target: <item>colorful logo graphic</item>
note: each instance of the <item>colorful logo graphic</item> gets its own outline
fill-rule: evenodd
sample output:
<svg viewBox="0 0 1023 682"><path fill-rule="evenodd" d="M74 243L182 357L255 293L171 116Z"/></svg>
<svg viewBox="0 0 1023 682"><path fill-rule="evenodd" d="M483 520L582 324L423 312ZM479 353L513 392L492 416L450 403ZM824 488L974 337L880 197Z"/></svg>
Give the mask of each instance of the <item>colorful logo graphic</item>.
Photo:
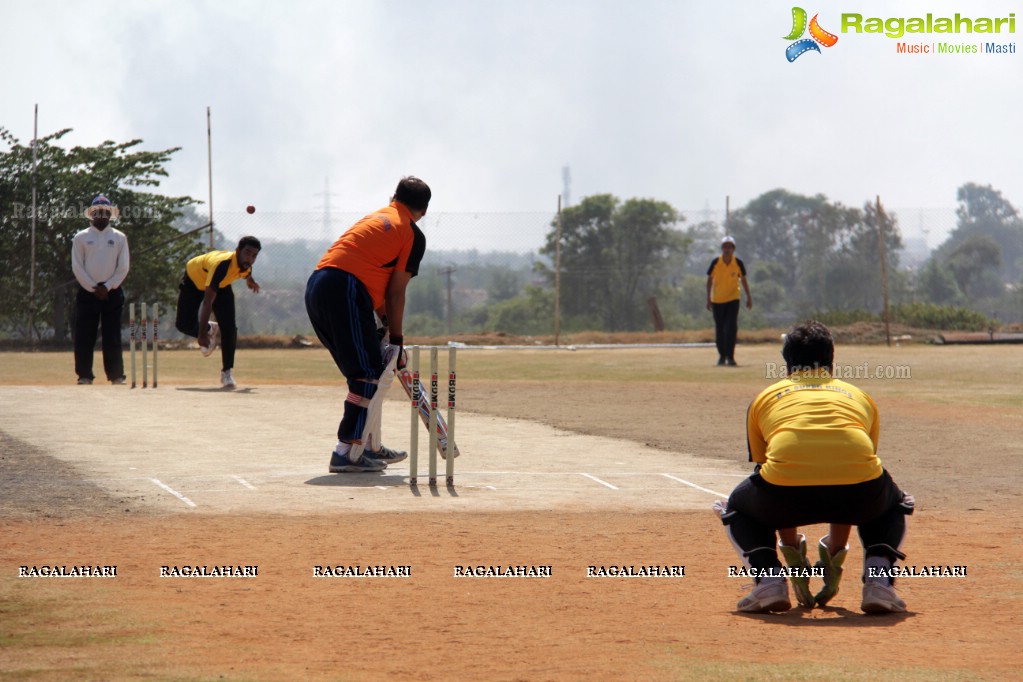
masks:
<svg viewBox="0 0 1023 682"><path fill-rule="evenodd" d="M800 39L807 30L807 14L805 10L799 7L792 7L792 31L783 39L796 41L787 47L785 52L787 60L791 63L803 54L811 50L821 52L819 45L826 47L833 47L838 41L838 37L820 27L818 20L819 15L815 15L809 23L809 33L812 38L804 38Z"/></svg>

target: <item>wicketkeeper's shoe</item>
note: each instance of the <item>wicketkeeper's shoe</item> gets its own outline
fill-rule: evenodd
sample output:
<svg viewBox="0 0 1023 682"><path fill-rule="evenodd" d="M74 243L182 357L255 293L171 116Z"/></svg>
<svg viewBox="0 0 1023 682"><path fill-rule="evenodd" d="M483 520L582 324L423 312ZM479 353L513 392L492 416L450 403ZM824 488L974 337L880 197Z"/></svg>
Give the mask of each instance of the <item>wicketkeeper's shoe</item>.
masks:
<svg viewBox="0 0 1023 682"><path fill-rule="evenodd" d="M849 546L847 545L833 556L822 538L818 546L819 560L815 566L824 570L824 587L815 597L816 605L823 607L837 594L843 572L842 566L848 554Z"/></svg>
<svg viewBox="0 0 1023 682"><path fill-rule="evenodd" d="M775 580L770 582L757 584L752 591L737 604L737 610L749 613L777 612L786 611L792 607L789 597L788 585L785 580Z"/></svg>
<svg viewBox="0 0 1023 682"><path fill-rule="evenodd" d="M799 533L799 547L791 547L783 544L779 540L778 547L789 569L794 569L794 573L790 573L789 580L798 603L807 608L813 608L815 599L810 590L809 583L811 567L807 558L807 548L805 535Z"/></svg>
<svg viewBox="0 0 1023 682"><path fill-rule="evenodd" d="M110 380L112 385L123 385L126 383L126 379L123 375Z"/></svg>
<svg viewBox="0 0 1023 682"><path fill-rule="evenodd" d="M893 586L884 584L875 580L867 580L863 586L861 609L866 613L880 614L906 611L906 602L899 597Z"/></svg>
<svg viewBox="0 0 1023 682"><path fill-rule="evenodd" d="M332 451L329 467L329 473L351 473L376 472L384 470L387 465L383 462L365 455L361 456L358 462L352 462L347 454L342 455Z"/></svg>
<svg viewBox="0 0 1023 682"><path fill-rule="evenodd" d="M372 459L380 461L388 465L403 461L408 457L408 453L404 451L394 450L382 445L380 449L376 451L366 450L363 453L363 457L369 457Z"/></svg>
<svg viewBox="0 0 1023 682"><path fill-rule="evenodd" d="M219 339L219 324L216 322L209 322L208 331L210 343L208 347L200 346L200 351L204 357L209 357L217 347Z"/></svg>

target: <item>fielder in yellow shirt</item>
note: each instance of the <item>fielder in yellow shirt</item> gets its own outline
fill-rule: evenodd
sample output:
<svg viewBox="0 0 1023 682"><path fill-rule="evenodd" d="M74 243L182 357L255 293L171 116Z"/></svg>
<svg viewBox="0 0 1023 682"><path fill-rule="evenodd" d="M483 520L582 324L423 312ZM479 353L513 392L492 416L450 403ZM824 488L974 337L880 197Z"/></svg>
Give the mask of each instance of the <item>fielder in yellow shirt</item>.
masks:
<svg viewBox="0 0 1023 682"><path fill-rule="evenodd" d="M783 531L790 544L779 544L790 568L809 568L804 548L790 545L796 527L821 523L857 526L865 556L862 610L869 613L904 612L907 604L895 593L891 576L894 563L906 556L899 550L905 535L905 516L913 512L913 498L902 492L882 466L877 454L879 419L877 406L866 393L846 382L833 379L834 341L826 325L810 320L787 333L782 350L789 376L762 391L748 408L747 433L750 460L758 464L757 470L734 489L726 504L714 504L745 566L754 574L756 586L737 606L744 612L783 611L791 607L786 571L777 557L776 532ZM845 552L834 553L825 543L820 552L826 590L837 587Z"/></svg>
<svg viewBox="0 0 1023 682"><path fill-rule="evenodd" d="M741 294L740 285L746 294L746 309L752 309L752 298L743 261L735 256L736 243L732 236L726 236L721 243L722 255L712 261L707 273L707 309L713 313L715 324L715 342L719 354L718 365L736 366L734 355L736 345Z"/></svg>
<svg viewBox="0 0 1023 682"><path fill-rule="evenodd" d="M252 275L252 269L261 249L261 242L254 236L244 236L234 251L211 251L188 260L180 285L176 314L176 328L184 334L197 338L203 356L210 356L220 341L222 359L221 386L226 389L237 388L233 373L237 337L237 326L232 282L243 278L249 289L258 294L261 288ZM216 322L211 322L211 316L216 316Z"/></svg>

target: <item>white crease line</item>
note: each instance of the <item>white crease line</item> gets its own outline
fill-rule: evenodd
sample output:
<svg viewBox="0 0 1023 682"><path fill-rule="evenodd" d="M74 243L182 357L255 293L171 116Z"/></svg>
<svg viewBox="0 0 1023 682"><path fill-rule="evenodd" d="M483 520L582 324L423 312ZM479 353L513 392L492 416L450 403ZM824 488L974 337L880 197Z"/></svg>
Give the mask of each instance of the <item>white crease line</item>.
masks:
<svg viewBox="0 0 1023 682"><path fill-rule="evenodd" d="M722 497L727 498L727 494L707 489L686 480L667 474L661 473L662 476L710 494Z"/></svg>
<svg viewBox="0 0 1023 682"><path fill-rule="evenodd" d="M168 486L159 480L151 477L149 480L161 488L170 493L191 507L197 507L197 505L187 497Z"/></svg>
<svg viewBox="0 0 1023 682"><path fill-rule="evenodd" d="M237 481L242 485L247 488L251 490L256 490L256 487L252 485L244 479L238 476L232 475L230 476Z"/></svg>
<svg viewBox="0 0 1023 682"><path fill-rule="evenodd" d="M592 475L587 473L581 473L581 475L590 479L613 490L618 490L619 488Z"/></svg>

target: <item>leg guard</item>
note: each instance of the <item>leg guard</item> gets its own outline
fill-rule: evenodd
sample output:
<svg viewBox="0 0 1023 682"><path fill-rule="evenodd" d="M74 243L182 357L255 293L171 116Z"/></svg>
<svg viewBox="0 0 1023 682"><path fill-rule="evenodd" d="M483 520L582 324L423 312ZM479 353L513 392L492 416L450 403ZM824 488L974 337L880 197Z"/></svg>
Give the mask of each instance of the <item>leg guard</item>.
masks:
<svg viewBox="0 0 1023 682"><path fill-rule="evenodd" d="M345 399L343 416L338 429L338 440L347 443L353 443L362 439L366 426L368 409L377 390L376 383L367 382L356 380L348 380L349 391ZM351 461L358 462L356 454L349 452Z"/></svg>
<svg viewBox="0 0 1023 682"><path fill-rule="evenodd" d="M809 589L809 579L811 567L807 558L807 548L805 535L799 533L799 547L791 547L778 542L778 548L788 567L795 570L795 574L789 574L789 581L799 604L808 608L813 608L815 600Z"/></svg>
<svg viewBox="0 0 1023 682"><path fill-rule="evenodd" d="M350 456L351 460L357 462L365 451L380 451L382 447L381 436L381 422L383 401L394 379L394 369L398 358L397 353L392 353L380 377L375 383L374 393L368 403L365 424L361 439L361 444L353 444Z"/></svg>
<svg viewBox="0 0 1023 682"><path fill-rule="evenodd" d="M728 509L725 503L717 501L712 506L726 528L727 536L747 569L755 568L762 571L770 569L774 572L780 572L781 566L775 547L775 534L769 527L761 526L742 514Z"/></svg>
<svg viewBox="0 0 1023 682"><path fill-rule="evenodd" d="M819 541L818 550L820 559L815 566L824 569L824 587L815 596L816 606L824 607L838 592L843 571L842 567L848 554L849 544L832 556L823 538Z"/></svg>

